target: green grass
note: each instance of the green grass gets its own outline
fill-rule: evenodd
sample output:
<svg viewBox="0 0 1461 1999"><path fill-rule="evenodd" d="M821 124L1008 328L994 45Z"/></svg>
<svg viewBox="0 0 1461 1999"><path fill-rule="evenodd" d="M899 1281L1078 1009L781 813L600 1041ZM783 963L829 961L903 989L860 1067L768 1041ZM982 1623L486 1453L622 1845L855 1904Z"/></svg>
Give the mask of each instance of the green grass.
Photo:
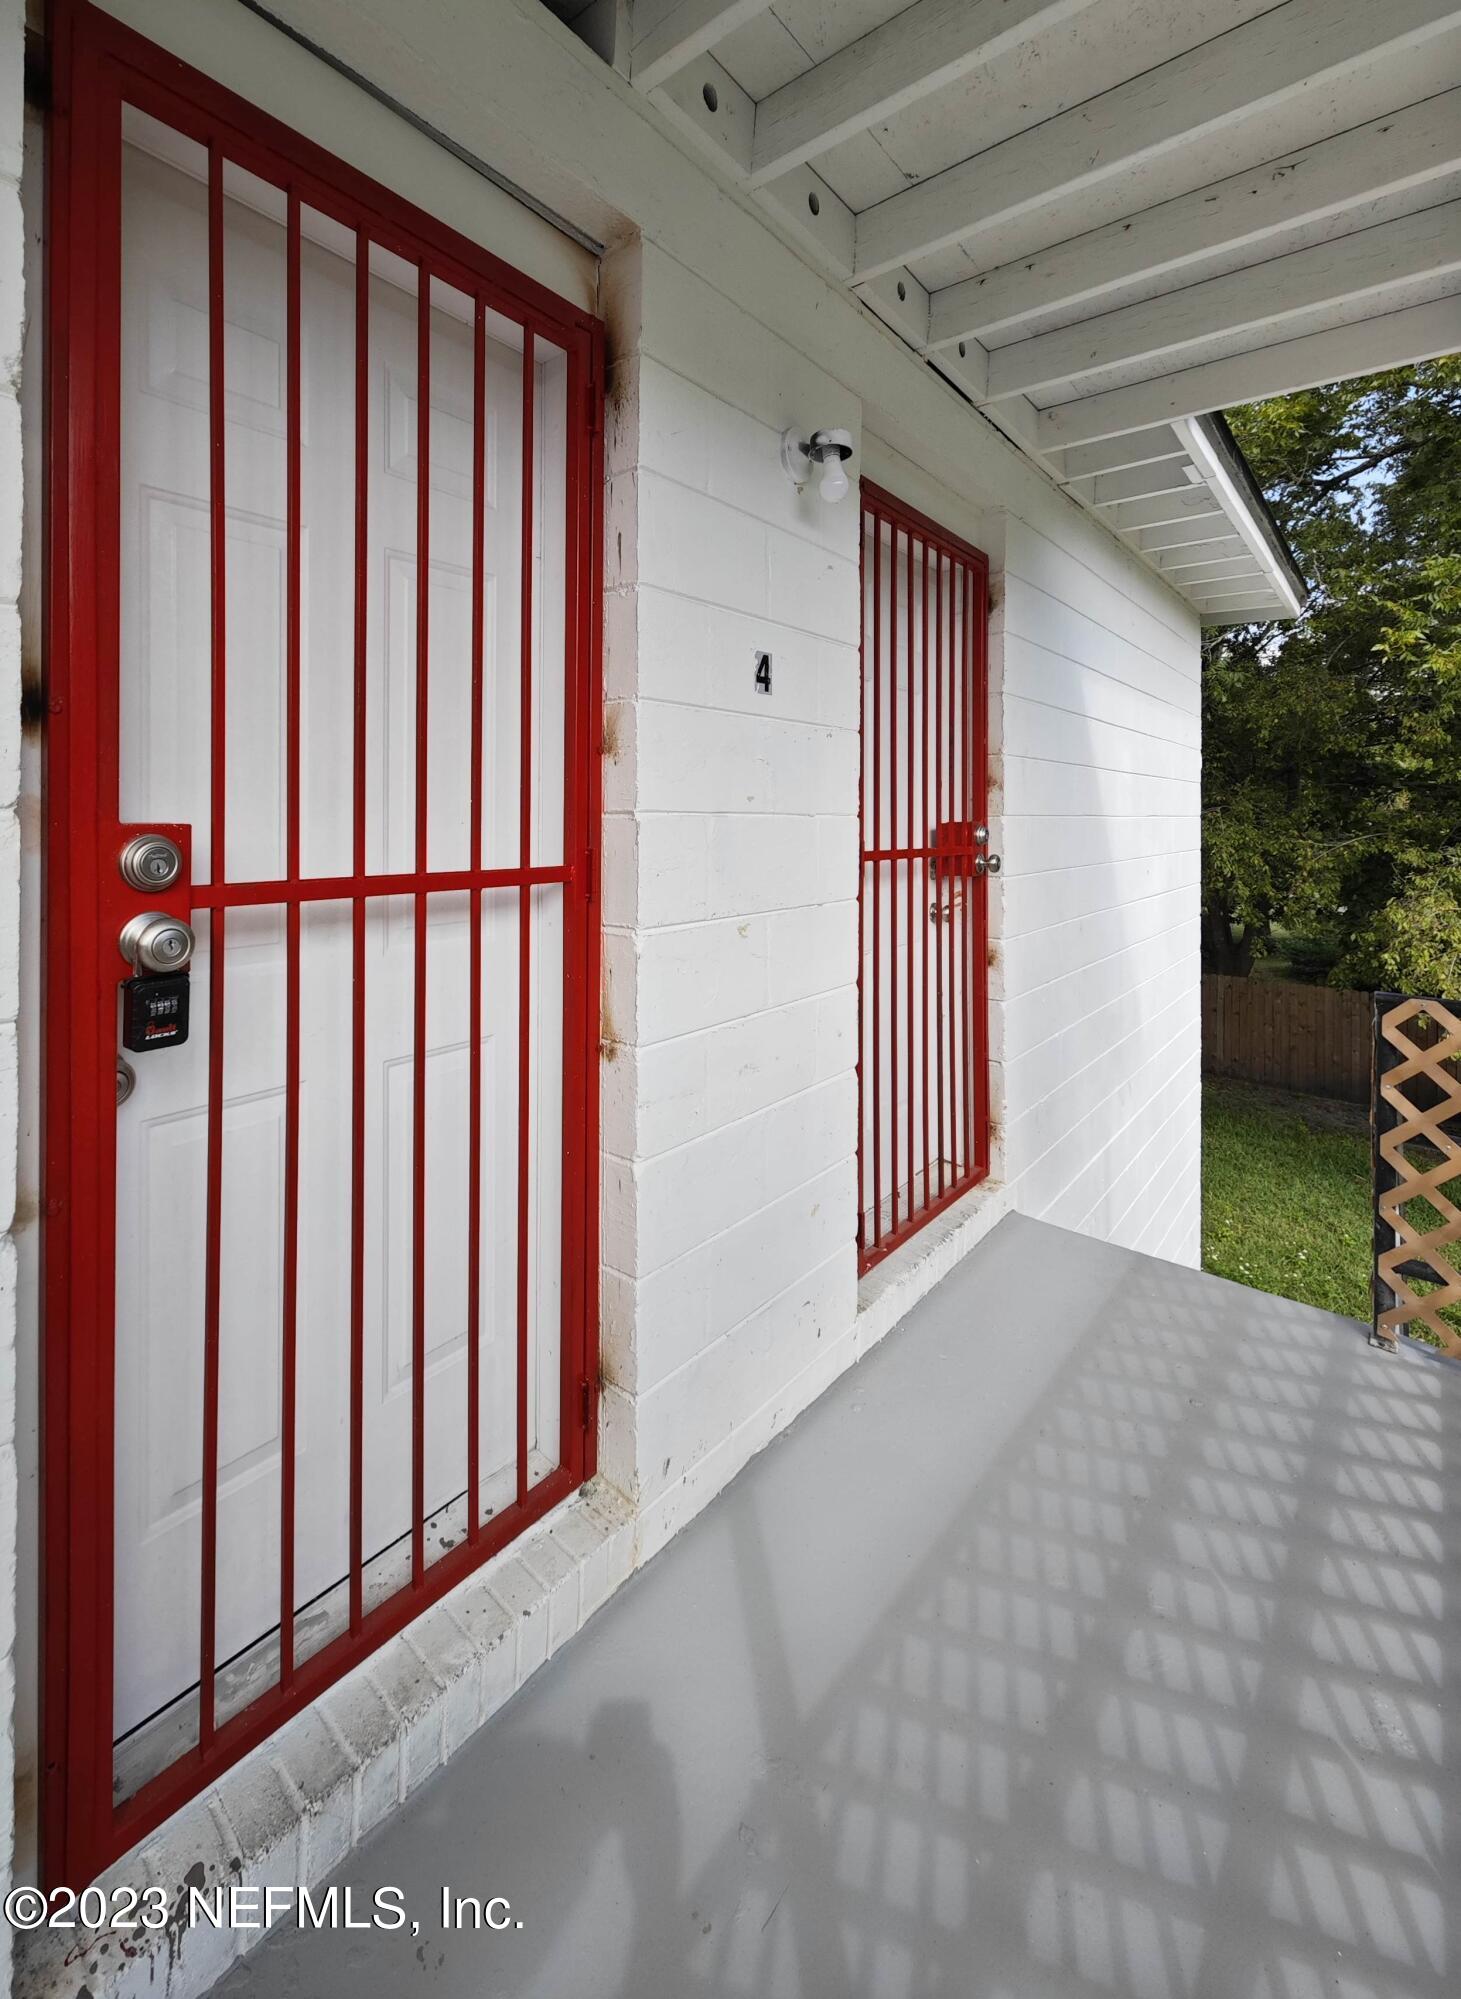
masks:
<svg viewBox="0 0 1461 1999"><path fill-rule="evenodd" d="M1204 1085L1203 1184L1203 1263L1207 1270L1257 1289L1368 1322L1371 1315L1369 1281L1372 1234L1370 1203L1370 1148L1361 1113L1352 1121L1340 1114L1332 1124L1307 1117L1297 1100L1234 1083L1210 1082Z"/></svg>
<svg viewBox="0 0 1461 1999"><path fill-rule="evenodd" d="M1371 1316L1372 1217L1370 1136L1362 1109L1211 1079L1204 1084L1203 1183L1203 1264L1207 1270L1260 1290L1370 1323ZM1415 1226L1432 1226L1440 1217L1424 1202L1411 1202L1406 1210ZM1451 1307L1443 1316L1461 1331L1461 1311Z"/></svg>

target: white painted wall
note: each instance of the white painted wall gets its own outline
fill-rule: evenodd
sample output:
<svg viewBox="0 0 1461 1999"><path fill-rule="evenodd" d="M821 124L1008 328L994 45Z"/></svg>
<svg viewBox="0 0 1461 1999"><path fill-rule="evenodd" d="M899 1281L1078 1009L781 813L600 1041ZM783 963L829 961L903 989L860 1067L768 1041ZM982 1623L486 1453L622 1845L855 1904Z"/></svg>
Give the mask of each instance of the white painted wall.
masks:
<svg viewBox="0 0 1461 1999"><path fill-rule="evenodd" d="M860 426L860 408L846 390L717 287L647 241L615 254L605 278L615 360L611 381L605 866L606 994L604 1270L605 1472L639 1501L645 1550L659 1544L845 1362L855 1319L856 938L859 666L858 510L852 497L836 508L795 489L779 468L779 432L790 424ZM754 687L756 651L773 653L771 694Z"/></svg>
<svg viewBox="0 0 1461 1999"><path fill-rule="evenodd" d="M1196 616L1072 509L1054 506L1008 522L1000 629L1003 656L1002 759L1005 873L1002 945L993 980L1006 1101L1005 1160L1014 1205L1022 1212L1187 1264L1200 1262L1200 957L1200 689Z"/></svg>
<svg viewBox="0 0 1461 1999"><path fill-rule="evenodd" d="M1197 622L1184 604L844 292L826 283L674 141L626 86L534 0L272 0L280 15L609 246L599 303L611 327L606 643L603 1470L637 1509L634 1560L643 1560L852 1359L1011 1201L1031 1214L1191 1262L1197 1257ZM860 438L859 469L991 555L994 839L1006 861L992 905L995 1180L927 1242L891 1258L859 1301L855 1264L858 509L796 496L778 466L780 428L844 423ZM233 0L110 0L114 11L340 151L391 121ZM415 199L430 199L434 171L455 224L569 290L591 281L582 252L522 228L501 195L413 132L388 153ZM13 1155L13 976L3 972L14 933L13 750L0 740L0 983L0 1175ZM8 117L20 118L18 0L4 0L0 174L9 171ZM0 1408L0 1537L15 1531L9 1415ZM0 492L0 600L14 597L14 506ZM6 730L18 708L18 643L0 648ZM19 229L0 241L9 343ZM755 649L774 653L773 695L753 690Z"/></svg>

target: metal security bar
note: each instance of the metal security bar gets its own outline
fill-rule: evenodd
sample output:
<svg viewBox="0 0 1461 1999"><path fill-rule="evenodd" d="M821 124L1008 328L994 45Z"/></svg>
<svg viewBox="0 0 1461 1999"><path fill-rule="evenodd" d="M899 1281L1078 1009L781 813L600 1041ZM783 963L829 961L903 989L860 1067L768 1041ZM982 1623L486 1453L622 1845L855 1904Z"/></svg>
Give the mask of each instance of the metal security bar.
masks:
<svg viewBox="0 0 1461 1999"><path fill-rule="evenodd" d="M56 10L50 321L52 453L48 779L45 1562L45 1864L49 1879L80 1885L593 1472L596 1419L597 846L602 333L598 323L104 16L66 0ZM200 1052L197 1512L173 1508L169 1532L196 1532L196 1667L154 1712L134 1721L119 1693L118 1485L120 1271L121 1107L138 1083L114 1091L120 923L149 903L206 938L207 997L192 1027ZM195 704L206 728L195 880L190 826L163 827L184 859L176 889L139 895L119 879L122 593L124 212L120 172L128 118L164 133L159 172L195 157L207 321L201 395L170 423L205 438L207 636ZM240 1089L229 1070L259 1019L256 986L237 987L237 944L279 941L277 1316L264 1289L250 1305L259 1358L278 1356L278 1404L259 1388L260 1421L277 1422L277 1596L241 1640L220 1610L240 1562L227 1525L229 1418L230 1207L241 1181L229 1144ZM230 488L246 396L230 373L239 175L256 191L246 227L261 241L276 197L283 300L277 462L281 468L280 868L238 858L240 805L262 782L236 718L261 665L237 640L242 597L230 538L249 517ZM336 314L346 449L328 461L341 553L343 806L340 866L320 866L306 719L322 701L307 633L308 523L306 349L325 338L304 277L327 254L353 273ZM329 1376L302 1278L321 1173L303 1154L310 1065L331 1035L307 970L311 924L337 917L343 951L340 1117L329 1138L341 1188L339 1426L348 1470L338 1522L298 1470L311 1444L301 1382ZM394 1542L371 1525L370 1409L388 1393L386 1303L371 1297L371 1162L406 1150L369 1139L386 1072L408 1078L405 1299L409 1521ZM381 380L408 416L383 441L401 463L414 453L414 598L408 615L414 689L402 714L381 714L380 533L368 470L382 448ZM464 932L465 1202L452 1240L430 1172L433 949L444 922ZM461 1251L464 1396L428 1408L430 1273ZM489 431L516 471L491 501L515 527L516 658L488 638ZM439 553L441 494L470 531L464 638L433 628L433 567L462 572ZM405 377L375 360L378 269L415 294L414 369ZM437 699L470 715L462 819L437 806ZM494 1327L495 1381L510 1380L512 1455L487 1504L482 1427L504 1392L484 1378L482 1324ZM391 851L380 823L387 720L410 746L393 782L410 803L407 853ZM496 1085L516 1122L499 1144L483 1066L488 1001L516 1028ZM432 375L448 298L469 408L445 414ZM544 1270L552 1272L555 1374L545 1383L537 1346ZM456 1425L462 1489L442 1498L441 1425ZM410 961L400 1008L380 984L395 938ZM140 1058L148 1082L184 1058L182 1047ZM520 346L520 380L509 399L491 385ZM389 1063L369 1049L383 1017L400 1043ZM436 425L450 421L456 457L438 471ZM494 733L511 699L518 739L499 750ZM548 456L544 383L552 383L554 455Z"/></svg>
<svg viewBox="0 0 1461 1999"><path fill-rule="evenodd" d="M988 882L1000 863L989 847L987 816L987 563L980 553L866 481L862 488L862 718L859 1078L859 1256L865 1271L987 1174L989 1151L987 1016Z"/></svg>
<svg viewBox="0 0 1461 1999"><path fill-rule="evenodd" d="M1461 1192L1461 1002L1378 993L1374 997L1374 1094L1372 1128L1375 1209L1372 1344L1394 1350L1402 1329L1453 1355L1461 1355L1461 1210L1456 1201Z"/></svg>

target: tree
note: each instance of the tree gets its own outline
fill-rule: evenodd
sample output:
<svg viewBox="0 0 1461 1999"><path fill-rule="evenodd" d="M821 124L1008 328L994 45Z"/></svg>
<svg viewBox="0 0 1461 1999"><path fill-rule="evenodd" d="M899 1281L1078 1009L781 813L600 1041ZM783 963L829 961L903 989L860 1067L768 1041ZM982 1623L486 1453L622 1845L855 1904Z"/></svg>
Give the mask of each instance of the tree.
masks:
<svg viewBox="0 0 1461 1999"><path fill-rule="evenodd" d="M1311 603L1295 625L1254 625L1211 635L1204 659L1204 956L1209 969L1247 973L1277 926L1326 940L1339 984L1461 994L1461 359L1451 359L1309 391L1229 412L1229 420L1311 584Z"/></svg>

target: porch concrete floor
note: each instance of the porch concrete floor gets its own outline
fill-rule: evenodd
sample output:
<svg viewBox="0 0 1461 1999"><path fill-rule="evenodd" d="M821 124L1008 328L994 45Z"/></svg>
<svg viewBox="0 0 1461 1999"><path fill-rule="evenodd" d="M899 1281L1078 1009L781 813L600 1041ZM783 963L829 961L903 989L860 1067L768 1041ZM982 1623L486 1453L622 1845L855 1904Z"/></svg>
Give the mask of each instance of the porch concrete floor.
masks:
<svg viewBox="0 0 1461 1999"><path fill-rule="evenodd" d="M420 1937L279 1933L236 1969L223 1990L365 1999L423 1989L464 1999L689 1999L689 1995L979 1995L1202 1995L1202 1999L1456 1994L1461 1971L1461 1365L1374 1353L1353 1323L1014 1217L631 1584L348 1867L341 1880L403 1887ZM441 1883L461 1894L507 1894L525 1927L499 1936L441 1932Z"/></svg>

